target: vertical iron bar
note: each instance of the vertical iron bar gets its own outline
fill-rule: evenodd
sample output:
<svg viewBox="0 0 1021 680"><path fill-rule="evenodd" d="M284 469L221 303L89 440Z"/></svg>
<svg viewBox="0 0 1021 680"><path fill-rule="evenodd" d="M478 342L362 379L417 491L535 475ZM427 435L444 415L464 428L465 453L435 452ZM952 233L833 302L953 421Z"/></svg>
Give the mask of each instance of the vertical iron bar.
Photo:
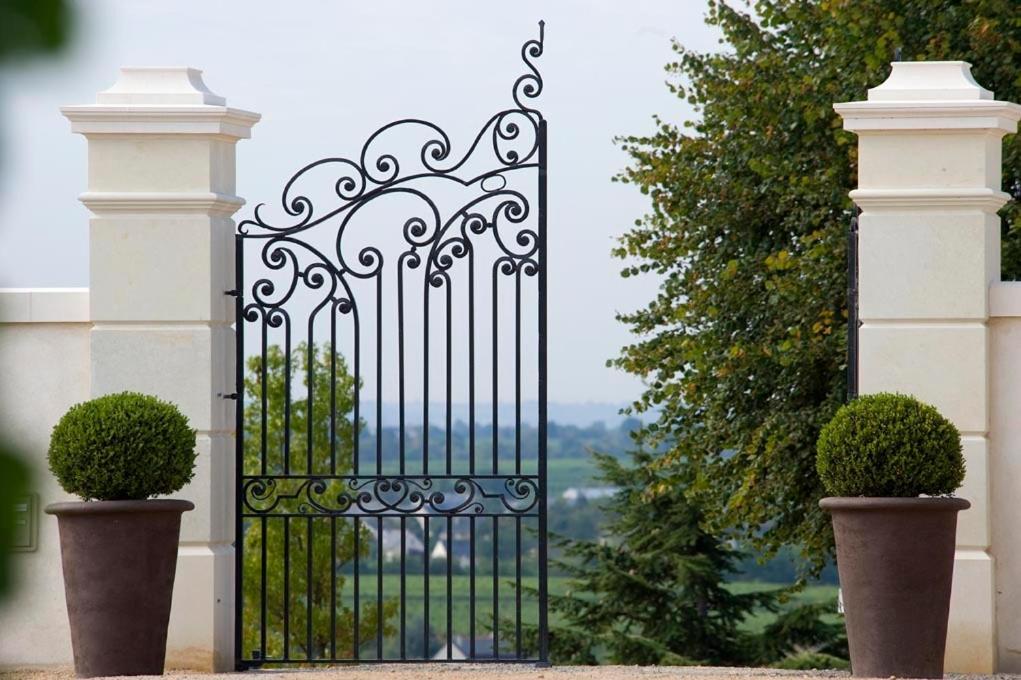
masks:
<svg viewBox="0 0 1021 680"><path fill-rule="evenodd" d="M847 328L847 400L851 401L858 396L858 337L859 333L858 306L858 245L860 208L855 208L850 223L847 251L847 269L848 273L847 292L848 323Z"/></svg>
<svg viewBox="0 0 1021 680"><path fill-rule="evenodd" d="M547 125L544 118L539 124L538 150L539 154L538 183L538 197L539 201L538 222L539 277L538 286L538 359L539 367L538 387L539 399L538 450L539 504L538 530L539 604L539 660L541 664L549 664L547 605L548 601L547 538L547 336L547 133Z"/></svg>
<svg viewBox="0 0 1021 680"><path fill-rule="evenodd" d="M473 475L475 471L475 451L476 447L475 418L475 314L474 291L475 287L474 276L474 251L469 242L467 255L468 259L468 355L469 427L469 474Z"/></svg>
<svg viewBox="0 0 1021 680"><path fill-rule="evenodd" d="M336 347L336 337L337 313L335 303L331 308L330 369L330 414L329 419L330 457L330 475L337 475L337 463L336 458L337 448L336 425L336 360L337 356Z"/></svg>
<svg viewBox="0 0 1021 680"><path fill-rule="evenodd" d="M524 262L519 262L515 272L515 474L521 475L521 394L522 390L521 367L521 358L522 354L521 343L521 276Z"/></svg>
<svg viewBox="0 0 1021 680"><path fill-rule="evenodd" d="M361 541L360 520L358 516L353 517L354 541L353 593L354 604L353 613L352 658L356 660L360 659L360 561Z"/></svg>
<svg viewBox="0 0 1021 680"><path fill-rule="evenodd" d="M449 278L446 282L446 355L445 359L446 379L446 419L445 423L446 433L445 441L446 447L446 474L452 474L452 368L451 364L452 356L452 319L453 313L451 301L452 293L452 285Z"/></svg>
<svg viewBox="0 0 1021 680"><path fill-rule="evenodd" d="M284 412L283 445L283 457L284 475L288 475L290 471L290 446L291 434L290 427L291 405L291 348L290 325L290 317L285 315L283 325L285 337L284 362L285 372L285 383L283 399Z"/></svg>
<svg viewBox="0 0 1021 680"><path fill-rule="evenodd" d="M474 252L469 240L468 259L468 365L469 415L469 474L474 476L476 461L476 415L475 392L476 388L475 371L475 277ZM475 556L476 525L475 516L469 516L469 658L476 659L476 583Z"/></svg>
<svg viewBox="0 0 1021 680"><path fill-rule="evenodd" d="M404 285L403 266L406 253L399 258L397 268L397 311L398 369L399 429L399 439L398 443L400 474L405 474L405 439L406 425L405 404L406 400L405 393L405 352L404 329Z"/></svg>
<svg viewBox="0 0 1021 680"><path fill-rule="evenodd" d="M321 306L310 315L307 328L306 365L306 380L307 386L306 403L306 436L307 440L306 461L306 473L310 475L314 474L313 456L314 392L315 366L315 348L313 337L315 317Z"/></svg>
<svg viewBox="0 0 1021 680"><path fill-rule="evenodd" d="M498 351L499 347L498 336L498 283L499 261L493 265L492 278L492 368L493 377L492 384L492 470L493 475L498 474L498 452L499 446L498 405L499 401L498 388L499 369L498 364Z"/></svg>
<svg viewBox="0 0 1021 680"><path fill-rule="evenodd" d="M261 338L260 373L261 427L261 447L260 451L261 465L261 475L267 475L268 444L268 391L267 387L268 371L267 363L268 339L267 311L263 309L260 314Z"/></svg>
<svg viewBox="0 0 1021 680"><path fill-rule="evenodd" d="M400 657L403 661L406 657L406 614L407 610L406 601L406 565L405 561L406 549L406 518L403 516L399 518L401 535L400 538L400 592L400 629L399 633L400 647Z"/></svg>
<svg viewBox="0 0 1021 680"><path fill-rule="evenodd" d="M313 657L313 621L312 613L313 591L312 583L313 579L313 519L310 515L307 519L306 574L306 659L311 660Z"/></svg>
<svg viewBox="0 0 1021 680"><path fill-rule="evenodd" d="M360 349L360 322L358 310L352 300L353 330L354 377L353 424L353 441L352 464L353 474L358 475L360 468L360 441L361 427L360 408L361 380Z"/></svg>
<svg viewBox="0 0 1021 680"><path fill-rule="evenodd" d="M522 547L521 516L515 517L515 544L516 548L515 557L515 579L516 583L515 594L515 638L516 642L515 651L515 655L519 660L522 656Z"/></svg>
<svg viewBox="0 0 1021 680"><path fill-rule="evenodd" d="M469 657L473 659L476 657L476 558L475 554L476 546L476 518L470 515L469 520L469 618L470 651Z"/></svg>
<svg viewBox="0 0 1021 680"><path fill-rule="evenodd" d="M382 382L383 378L382 367L383 362L382 349L382 274L383 270L380 262L380 269L376 277L377 281L376 302L377 309L376 322L376 380L377 384L376 405L376 475L382 475L382 438L383 434L382 421Z"/></svg>
<svg viewBox="0 0 1021 680"><path fill-rule="evenodd" d="M425 275L422 281L422 416L422 475L429 475L429 274L431 263L431 258L426 258ZM426 654L428 659L429 642L429 517L425 519L426 542L425 569L425 616L426 638Z"/></svg>
<svg viewBox="0 0 1021 680"><path fill-rule="evenodd" d="M492 550L493 570L492 579L493 625L493 659L499 659L499 524L498 517L493 516L492 521Z"/></svg>
<svg viewBox="0 0 1021 680"><path fill-rule="evenodd" d="M260 618L260 654L261 658L266 658L267 654L266 642L267 626L267 603L266 599L267 593L267 519L264 515L261 519L261 562L260 566L261 574L261 595Z"/></svg>
<svg viewBox="0 0 1021 680"><path fill-rule="evenodd" d="M285 516L282 518L284 529L283 537L284 543L284 552L283 559L284 563L283 614L283 659L290 659L289 617L290 615L290 572L289 568L290 564L290 548L289 525L290 517Z"/></svg>
<svg viewBox="0 0 1021 680"><path fill-rule="evenodd" d="M429 517L424 515L423 519L424 551L424 589L423 594L424 624L424 658L429 660L430 614L430 547Z"/></svg>
<svg viewBox="0 0 1021 680"><path fill-rule="evenodd" d="M522 471L522 455L521 446L522 438L521 407L522 379L521 375L522 353L521 321L522 317L521 304L521 279L524 262L520 262L515 272L515 474L520 475ZM522 649L521 586L521 517L515 517L515 656L520 659Z"/></svg>
<svg viewBox="0 0 1021 680"><path fill-rule="evenodd" d="M422 437L423 459L423 475L429 474L429 434L430 430L429 417L429 382L430 370L429 355L430 345L429 341L430 285L429 281L430 263L427 261L423 283L423 409Z"/></svg>
<svg viewBox="0 0 1021 680"><path fill-rule="evenodd" d="M446 614L447 659L452 661L452 608L453 604L452 585L452 564L454 557L454 543L452 527L452 516L448 514L446 518L447 546L446 575L446 599L447 603Z"/></svg>
<svg viewBox="0 0 1021 680"><path fill-rule="evenodd" d="M382 255L380 255L380 271L376 278L376 474L382 476L383 472L383 268ZM376 541L376 659L383 660L383 518L378 518Z"/></svg>
<svg viewBox="0 0 1021 680"><path fill-rule="evenodd" d="M382 660L383 656L383 625L384 621L383 592L383 535L384 529L382 517L378 517L377 526L377 627L376 633L377 653L377 660Z"/></svg>
<svg viewBox="0 0 1021 680"><path fill-rule="evenodd" d="M337 557L336 536L337 528L335 515L330 515L331 542L331 550L330 567L331 571L330 624L330 658L337 659L336 640L336 621L337 599L336 589L337 573Z"/></svg>
<svg viewBox="0 0 1021 680"><path fill-rule="evenodd" d="M499 265L499 259L493 266L492 293L492 360L493 378L492 393L493 407L492 424L493 428L492 447L492 475L498 475L499 450L499 435L498 412L499 395L498 390L499 368L498 354L499 348L499 301L498 297ZM498 613L499 615L498 594L498 526L497 519L494 515L491 535L493 546L492 552L493 562L492 586L493 612L493 658L499 658L498 642L499 636Z"/></svg>
<svg viewBox="0 0 1021 680"><path fill-rule="evenodd" d="M236 234L234 243L235 267L235 332L236 339L235 374L235 498L240 500L234 506L234 521L235 577L234 588L235 602L234 665L236 670L243 670L243 613L244 609L243 590L243 553L245 536L244 521L240 507L243 491L243 479L245 472L244 447L244 324L243 309L244 305L243 288L244 283L243 268L243 240L241 234Z"/></svg>

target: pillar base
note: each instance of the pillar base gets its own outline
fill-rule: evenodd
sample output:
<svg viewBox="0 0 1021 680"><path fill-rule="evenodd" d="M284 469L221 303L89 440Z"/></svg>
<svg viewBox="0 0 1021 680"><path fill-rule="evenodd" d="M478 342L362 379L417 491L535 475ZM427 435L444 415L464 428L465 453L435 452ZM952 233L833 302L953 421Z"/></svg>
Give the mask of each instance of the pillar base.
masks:
<svg viewBox="0 0 1021 680"><path fill-rule="evenodd" d="M233 649L234 597L233 584L234 548L226 544L207 545L182 545L179 549L167 649L166 670L190 670L206 672L226 672L234 670Z"/></svg>
<svg viewBox="0 0 1021 680"><path fill-rule="evenodd" d="M945 661L945 672L950 673L991 674L996 670L996 644L994 596L994 559L982 550L957 549L955 556L954 577Z"/></svg>

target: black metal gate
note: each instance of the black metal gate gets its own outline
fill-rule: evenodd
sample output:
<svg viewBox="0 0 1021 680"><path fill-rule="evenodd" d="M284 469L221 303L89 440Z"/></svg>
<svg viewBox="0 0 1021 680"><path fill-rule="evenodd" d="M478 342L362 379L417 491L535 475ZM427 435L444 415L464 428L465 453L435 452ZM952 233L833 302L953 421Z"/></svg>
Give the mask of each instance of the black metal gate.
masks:
<svg viewBox="0 0 1021 680"><path fill-rule="evenodd" d="M491 116L475 137L458 148L439 126L411 117L385 125L369 136L356 158L330 157L308 164L285 182L279 219L267 218L263 204L239 225L236 244L237 311L236 662L238 669L277 664L439 660L547 662L546 418L546 121L532 105L543 89L535 61L543 52L543 23L520 51L526 70L512 85L513 105Z"/></svg>

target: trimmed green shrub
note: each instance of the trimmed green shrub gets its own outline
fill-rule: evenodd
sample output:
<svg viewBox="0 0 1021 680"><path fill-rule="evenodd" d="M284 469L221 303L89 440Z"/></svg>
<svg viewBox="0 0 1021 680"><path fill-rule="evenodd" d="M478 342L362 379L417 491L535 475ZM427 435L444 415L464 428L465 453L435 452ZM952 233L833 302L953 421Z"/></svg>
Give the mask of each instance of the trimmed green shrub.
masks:
<svg viewBox="0 0 1021 680"><path fill-rule="evenodd" d="M193 478L195 463L195 431L190 428L187 418L172 404L151 396L129 392L105 396L78 404L69 409L52 431L49 452L49 467L65 491L87 500L139 500L178 491Z"/></svg>
<svg viewBox="0 0 1021 680"><path fill-rule="evenodd" d="M820 433L817 445L817 471L826 490L831 496L906 497L951 495L961 484L966 473L958 429L933 407L903 394L880 393L860 397L842 407Z"/></svg>

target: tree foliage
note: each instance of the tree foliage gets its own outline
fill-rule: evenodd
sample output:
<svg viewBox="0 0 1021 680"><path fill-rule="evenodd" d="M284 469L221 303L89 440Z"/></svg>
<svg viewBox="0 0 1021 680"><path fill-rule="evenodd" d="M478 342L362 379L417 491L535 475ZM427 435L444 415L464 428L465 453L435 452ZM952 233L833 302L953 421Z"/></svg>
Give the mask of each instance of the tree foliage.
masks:
<svg viewBox="0 0 1021 680"><path fill-rule="evenodd" d="M573 661L588 660L600 646L607 650L607 662L625 664L721 664L745 656L738 628L741 621L759 606L773 607L773 595L763 593L734 594L724 587L724 577L735 570L738 554L700 528L698 510L683 498L683 489L664 482L652 467L648 455L635 454L636 466L624 466L612 457L599 455L598 460L604 482L620 489L605 508L612 519L603 527L608 541L566 542L566 557L560 565L574 580L569 594L551 597L550 607L574 625L554 633L556 657L562 655L562 642L569 642Z"/></svg>
<svg viewBox="0 0 1021 680"><path fill-rule="evenodd" d="M620 489L604 506L609 520L604 527L605 540L581 541L559 538L565 556L553 565L571 578L569 591L549 598L554 622L550 635L550 652L553 663L592 664L602 662L631 665L693 665L762 665L775 663L804 650L847 656L842 624L824 619L835 610L835 604L780 605L786 591L773 589L742 592L728 587L727 580L736 573L743 554L727 542L702 530L700 510L688 500L684 491L653 465L654 455L639 451L627 463L606 455L596 455L602 482ZM749 632L745 624L751 615L763 612L777 614L761 634Z"/></svg>
<svg viewBox="0 0 1021 680"><path fill-rule="evenodd" d="M327 518L289 520L286 544L284 522L280 517L265 520L265 539L259 522L247 525L244 548L244 624L245 650L260 650L262 543L266 543L266 656L283 657L285 611L289 626L288 645L291 658L328 657L334 644L337 657L354 654L354 610L337 597L335 628L331 628L330 610L334 605L334 593L341 593L349 576L343 568L355 557L356 537L353 523L345 519L334 522ZM337 474L350 472L353 449L353 404L355 383L344 358L326 348L301 343L291 351L289 374L293 385L287 393L288 367L284 352L276 344L266 348L264 380L262 357L249 357L244 390L250 396L244 415L246 474L260 474L263 409L261 399L265 393L267 474L282 474L286 437L290 472L303 475L312 465L310 474L329 474L333 463ZM385 636L391 634L398 603L389 597L380 612L373 598L364 598L358 627L361 644L374 645L381 614ZM360 558L368 557L372 538L363 523L359 529ZM288 555L286 609L284 558L285 545ZM301 381L306 395L295 395L294 385ZM289 401L289 429L285 428L285 400ZM311 423L306 394L312 389ZM307 633L311 606L311 649ZM336 414L331 425L331 411Z"/></svg>
<svg viewBox="0 0 1021 680"><path fill-rule="evenodd" d="M734 532L766 555L785 545L798 545L817 573L833 549L830 523L815 504L824 493L816 473L814 445L819 432L844 399L846 360L846 231L853 207L847 195L856 183L856 140L832 109L832 103L859 99L886 77L896 48L905 60L963 59L972 63L975 78L1003 99L1021 100L1021 27L1016 0L760 0L752 12L712 0L706 20L722 32L722 51L702 54L676 44L677 60L667 67L673 92L696 108L697 121L682 125L658 118L655 133L622 140L633 162L618 179L637 185L651 200L653 210L622 237L615 254L628 261L622 275L656 274L662 282L658 295L643 308L619 316L638 336L612 364L644 378L648 387L633 410L658 412L658 419L642 432L647 446L669 448L660 462L705 510L708 529ZM1021 210L1016 199L1004 208L1004 272L1008 278L1021 269ZM1021 194L1021 143L1015 135L1005 141L1003 189Z"/></svg>

